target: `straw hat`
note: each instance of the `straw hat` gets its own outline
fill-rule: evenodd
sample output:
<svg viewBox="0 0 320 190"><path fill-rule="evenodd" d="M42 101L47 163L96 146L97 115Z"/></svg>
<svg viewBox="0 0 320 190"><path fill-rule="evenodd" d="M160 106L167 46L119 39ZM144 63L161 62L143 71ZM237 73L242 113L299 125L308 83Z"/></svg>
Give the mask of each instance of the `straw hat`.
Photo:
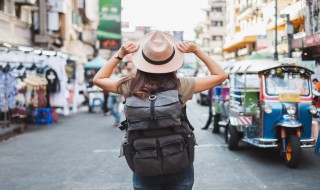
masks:
<svg viewBox="0 0 320 190"><path fill-rule="evenodd" d="M179 42L176 38L169 34L159 31L155 31L147 34L138 41L139 48L133 57L133 62L137 69L145 72L152 73L169 73L178 70L182 66L183 62L183 53L176 48L176 44Z"/></svg>

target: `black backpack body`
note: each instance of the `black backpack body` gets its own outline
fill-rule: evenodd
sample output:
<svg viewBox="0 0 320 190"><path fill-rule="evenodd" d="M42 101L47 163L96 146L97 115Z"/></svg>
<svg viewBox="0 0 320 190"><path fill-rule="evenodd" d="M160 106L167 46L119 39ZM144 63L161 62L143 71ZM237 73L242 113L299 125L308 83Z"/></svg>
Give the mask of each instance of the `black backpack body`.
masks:
<svg viewBox="0 0 320 190"><path fill-rule="evenodd" d="M196 143L192 127L188 121L186 114L186 107L183 108L177 90L170 90L168 91L160 92L153 95L146 99L141 99L137 97L133 96L127 98L124 104L124 110L126 117L126 121L122 123L125 127L127 132L122 146L123 153L131 170L142 176L153 176L173 174L180 172L188 168L194 162L194 147Z"/></svg>

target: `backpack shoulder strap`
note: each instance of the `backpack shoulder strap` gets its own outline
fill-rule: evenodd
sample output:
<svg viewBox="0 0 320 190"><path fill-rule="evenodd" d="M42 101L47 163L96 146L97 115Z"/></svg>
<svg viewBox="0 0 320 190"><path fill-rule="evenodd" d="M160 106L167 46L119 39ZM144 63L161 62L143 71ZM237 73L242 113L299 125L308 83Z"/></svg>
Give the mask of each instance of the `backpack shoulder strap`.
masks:
<svg viewBox="0 0 320 190"><path fill-rule="evenodd" d="M186 106L187 108L186 104L183 108L182 106L182 120L187 122L187 123L191 129L193 131L194 131L194 127L193 127L188 119L186 111Z"/></svg>

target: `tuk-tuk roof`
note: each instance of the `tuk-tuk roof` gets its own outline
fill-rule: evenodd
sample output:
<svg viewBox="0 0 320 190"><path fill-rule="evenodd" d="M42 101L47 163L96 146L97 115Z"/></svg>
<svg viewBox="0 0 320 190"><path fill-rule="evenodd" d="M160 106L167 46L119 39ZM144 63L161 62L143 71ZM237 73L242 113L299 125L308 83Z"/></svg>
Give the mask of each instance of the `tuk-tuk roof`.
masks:
<svg viewBox="0 0 320 190"><path fill-rule="evenodd" d="M233 64L229 70L228 72L231 73L257 73L263 70L267 70L267 69L279 66L281 66L279 63L273 60L269 59L247 59L249 60L245 60L233 63Z"/></svg>
<svg viewBox="0 0 320 190"><path fill-rule="evenodd" d="M277 61L276 61L269 59L262 59L258 60L250 59L251 60L246 60L238 62L233 63L230 70L225 72L232 73L257 73L274 68L281 67L290 67L294 66L302 68L309 71L309 72L313 73L313 71L308 68L305 67L298 64L282 64Z"/></svg>

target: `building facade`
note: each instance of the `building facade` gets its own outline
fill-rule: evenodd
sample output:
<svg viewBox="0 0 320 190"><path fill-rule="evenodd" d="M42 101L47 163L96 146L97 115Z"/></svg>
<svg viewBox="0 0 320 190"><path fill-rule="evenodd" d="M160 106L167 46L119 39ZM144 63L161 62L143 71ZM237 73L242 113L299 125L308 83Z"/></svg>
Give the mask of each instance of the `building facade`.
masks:
<svg viewBox="0 0 320 190"><path fill-rule="evenodd" d="M32 21L32 17L31 13L34 8L35 1L26 1L23 3L19 1L9 0L2 0L0 3L0 43L4 43L8 46L12 45L23 45L28 46L32 45L32 35L31 29Z"/></svg>
<svg viewBox="0 0 320 190"><path fill-rule="evenodd" d="M313 17L313 13L318 14L317 7L312 5L317 1L299 0L246 0L229 0L227 3L227 36L223 47L225 59L231 61L246 59L245 58L254 52L257 52L265 56L277 58L293 56L294 57L301 57L302 55L303 40L300 39L312 33L317 27L312 24L317 24L317 17Z"/></svg>
<svg viewBox="0 0 320 190"><path fill-rule="evenodd" d="M195 29L199 40L202 45L202 49L211 56L214 60L218 61L222 61L223 59L223 50L222 52L224 37L225 39L226 29L226 16L225 18L226 10L226 1L222 0L210 0L208 1L208 5L209 6L204 9L206 16L206 20L202 23Z"/></svg>
<svg viewBox="0 0 320 190"><path fill-rule="evenodd" d="M266 27L267 23L264 17L263 10L267 2L263 0L250 0L246 1L240 0L229 0L227 3L227 34L225 42L223 46L223 50L225 54L224 58L227 60L232 61L245 59L248 56L253 52L266 48L267 39L266 38Z"/></svg>

